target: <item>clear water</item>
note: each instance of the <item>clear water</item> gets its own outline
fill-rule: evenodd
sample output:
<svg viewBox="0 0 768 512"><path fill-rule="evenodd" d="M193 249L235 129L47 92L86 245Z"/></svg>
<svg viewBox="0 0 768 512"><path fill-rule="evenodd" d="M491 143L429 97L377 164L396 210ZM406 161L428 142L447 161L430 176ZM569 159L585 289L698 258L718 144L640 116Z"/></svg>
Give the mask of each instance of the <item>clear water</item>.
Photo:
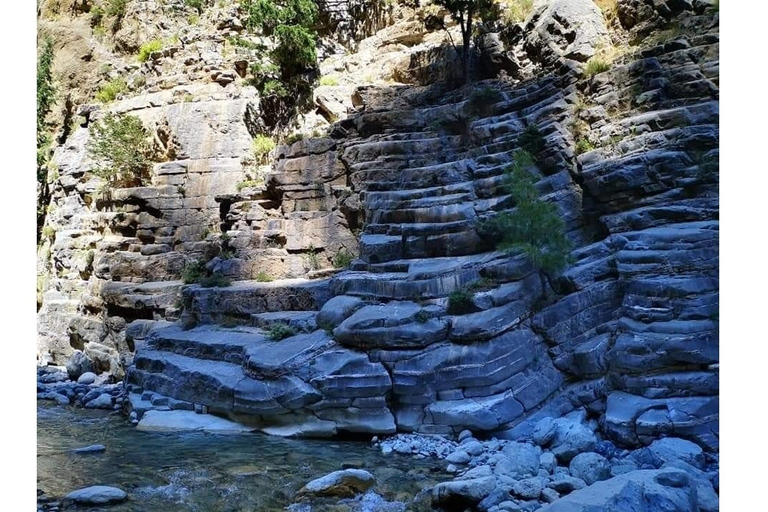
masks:
<svg viewBox="0 0 768 512"><path fill-rule="evenodd" d="M450 478L431 461L393 455L385 456L364 442L324 440L289 440L259 434L237 435L219 435L200 433L149 433L137 431L124 417L105 412L56 406L40 402L37 413L37 487L53 498L58 498L75 489L92 485L115 485L129 493L129 501L108 509L113 511L172 512L179 511L222 512L283 510L293 502L294 494L308 481L342 468L342 464L369 470L378 479L374 491L382 497L371 495L345 505L317 502L292 508L297 511L352 510L388 511L405 510L421 489ZM74 455L69 450L91 444L104 444L108 450L102 454Z"/></svg>

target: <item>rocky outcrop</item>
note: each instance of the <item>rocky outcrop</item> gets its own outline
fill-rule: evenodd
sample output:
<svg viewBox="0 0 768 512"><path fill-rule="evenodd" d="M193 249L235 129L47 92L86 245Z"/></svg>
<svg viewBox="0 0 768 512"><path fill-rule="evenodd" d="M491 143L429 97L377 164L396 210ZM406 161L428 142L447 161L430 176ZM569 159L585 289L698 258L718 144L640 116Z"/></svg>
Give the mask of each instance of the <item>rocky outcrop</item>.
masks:
<svg viewBox="0 0 768 512"><path fill-rule="evenodd" d="M599 447L607 440L628 449L649 445L660 436L683 438L712 453L718 450L718 16L694 5L659 14L680 22L680 31L666 40L646 37L639 21L623 36L641 41L602 70L584 66L612 36L593 2L543 2L523 24L486 45L495 56L520 64L515 74L458 90L430 84L450 60L436 33L410 27L404 19L360 43L354 55L327 58L321 69L349 72L343 82L315 95L320 109L335 121L328 134L277 146L272 165L237 190L253 162L243 160L258 121L259 99L237 82L207 84L204 99L188 103L178 99L192 84L117 102L112 108L137 114L154 127L172 158L156 166L153 186L120 191L112 198L127 210L121 213L95 203L83 149L89 127L80 128L59 152L61 183L53 198L62 211L51 254L57 269L41 305L42 350L65 359L79 342L81 372L107 369L136 342L139 350L127 374L133 407L145 393L159 393L272 434L316 436L405 432L454 435L468 428L521 442L533 441L551 457L531 464L569 466L569 477L548 487L533 470L509 486L518 497L547 500L563 490L600 485L608 470ZM515 206L505 187L505 170L534 126L544 145L532 168L541 197L557 207L574 248L570 267L546 284L523 255L498 251L477 224ZM479 505L495 477L480 470L434 494L437 503L448 506ZM180 266L210 250L219 251L208 267L235 280L231 287L180 286ZM356 74L382 55L381 77L394 69L401 84L351 84ZM645 473L627 479L627 488L644 488L667 499L666 485ZM529 450L510 447L502 468L535 459ZM206 223L227 233L223 241L201 236ZM472 92L492 88L493 100L479 106ZM458 291L470 296L464 308L453 308L451 294ZM563 417L575 411L593 420L575 422ZM91 263L76 251L95 248ZM158 323L182 317L179 325ZM634 2L618 2L620 12Z"/></svg>

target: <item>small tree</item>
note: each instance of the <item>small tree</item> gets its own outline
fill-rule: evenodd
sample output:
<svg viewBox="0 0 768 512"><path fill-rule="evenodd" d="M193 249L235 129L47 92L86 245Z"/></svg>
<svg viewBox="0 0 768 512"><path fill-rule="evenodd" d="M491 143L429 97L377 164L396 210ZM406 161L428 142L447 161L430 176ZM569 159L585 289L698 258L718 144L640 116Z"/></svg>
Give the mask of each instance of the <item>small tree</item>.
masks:
<svg viewBox="0 0 768 512"><path fill-rule="evenodd" d="M491 12L494 4L494 0L432 0L435 4L446 8L450 13L452 18L460 25L462 36L462 61L463 83L467 85L470 81L470 46L476 17L481 17L483 13Z"/></svg>
<svg viewBox="0 0 768 512"><path fill-rule="evenodd" d="M90 156L94 161L93 173L104 180L106 186L110 188L138 186L142 185L148 180L151 166L151 146L149 140L149 133L137 117L128 115L116 115L109 113L100 121L94 125L91 139L87 147Z"/></svg>
<svg viewBox="0 0 768 512"><path fill-rule="evenodd" d="M565 223L559 214L555 205L541 200L535 186L536 180L528 170L534 163L532 156L524 150L519 150L512 165L506 171L506 182L505 186L514 200L515 208L511 211L502 212L492 219L481 224L478 229L481 234L496 241L497 248L512 252L521 252L527 255L539 274L543 291L546 295L546 284L551 281L550 276L564 269L570 261L571 245L565 234Z"/></svg>

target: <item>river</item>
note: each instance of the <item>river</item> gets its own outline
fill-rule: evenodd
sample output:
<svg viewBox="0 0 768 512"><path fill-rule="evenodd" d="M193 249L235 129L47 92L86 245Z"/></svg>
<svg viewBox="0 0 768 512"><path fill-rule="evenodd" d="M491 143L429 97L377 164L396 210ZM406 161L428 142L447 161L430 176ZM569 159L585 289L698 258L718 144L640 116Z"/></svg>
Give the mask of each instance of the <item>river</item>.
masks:
<svg viewBox="0 0 768 512"><path fill-rule="evenodd" d="M438 468L436 461L396 455L385 456L365 442L326 440L292 440L258 434L222 435L199 433L149 433L137 431L123 416L100 411L50 405L39 401L37 415L37 484L49 497L60 498L72 490L91 485L112 485L124 489L129 494L129 501L109 508L114 511L169 512L181 511L222 512L282 510L293 502L293 496L306 482L347 466L369 470L377 480L374 494L339 504L338 500L293 506L294 511L400 511L413 508L410 503L420 490L450 478ZM70 450L92 444L106 445L106 452L87 455L72 454Z"/></svg>

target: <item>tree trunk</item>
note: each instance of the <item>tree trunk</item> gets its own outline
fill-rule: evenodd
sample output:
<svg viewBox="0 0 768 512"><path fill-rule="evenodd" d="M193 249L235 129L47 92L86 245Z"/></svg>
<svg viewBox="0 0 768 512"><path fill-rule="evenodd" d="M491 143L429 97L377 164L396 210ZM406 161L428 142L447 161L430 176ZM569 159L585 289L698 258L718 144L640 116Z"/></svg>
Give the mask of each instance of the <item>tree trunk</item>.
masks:
<svg viewBox="0 0 768 512"><path fill-rule="evenodd" d="M466 24L462 24L463 49L462 54L463 80L464 85L468 85L470 82L470 50L472 30L472 18L473 14L471 10L468 10L466 16Z"/></svg>

